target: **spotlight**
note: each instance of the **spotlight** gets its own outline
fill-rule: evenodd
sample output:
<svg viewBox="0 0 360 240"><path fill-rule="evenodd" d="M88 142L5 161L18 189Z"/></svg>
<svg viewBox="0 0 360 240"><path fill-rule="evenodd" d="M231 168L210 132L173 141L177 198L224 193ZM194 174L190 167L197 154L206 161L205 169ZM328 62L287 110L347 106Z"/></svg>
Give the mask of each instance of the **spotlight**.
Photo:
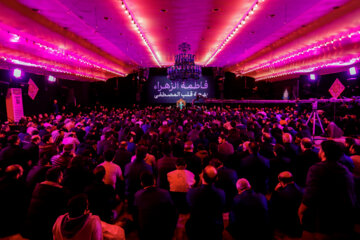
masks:
<svg viewBox="0 0 360 240"><path fill-rule="evenodd" d="M48 77L48 81L51 82L56 82L56 78L53 76L49 75Z"/></svg>
<svg viewBox="0 0 360 240"><path fill-rule="evenodd" d="M357 73L357 71L355 67L351 67L350 69L349 67L349 71L350 75L356 75Z"/></svg>
<svg viewBox="0 0 360 240"><path fill-rule="evenodd" d="M16 78L21 78L22 74L22 70L17 68L18 69L14 69L13 72L13 76Z"/></svg>
<svg viewBox="0 0 360 240"><path fill-rule="evenodd" d="M310 74L310 80L316 80L316 75L314 74Z"/></svg>

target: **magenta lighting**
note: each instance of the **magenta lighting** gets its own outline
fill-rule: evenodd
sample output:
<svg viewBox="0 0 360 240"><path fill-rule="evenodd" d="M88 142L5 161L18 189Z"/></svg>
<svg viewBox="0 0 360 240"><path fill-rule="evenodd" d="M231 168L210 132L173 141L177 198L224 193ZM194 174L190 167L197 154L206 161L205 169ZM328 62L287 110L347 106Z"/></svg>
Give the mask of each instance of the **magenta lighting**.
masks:
<svg viewBox="0 0 360 240"><path fill-rule="evenodd" d="M16 78L20 78L22 74L22 70L17 68L13 70L13 76Z"/></svg>
<svg viewBox="0 0 360 240"><path fill-rule="evenodd" d="M357 71L355 67L351 67L350 69L349 67L349 71L350 75L356 75L357 73Z"/></svg>
<svg viewBox="0 0 360 240"><path fill-rule="evenodd" d="M314 74L310 74L310 80L316 80L316 75Z"/></svg>
<svg viewBox="0 0 360 240"><path fill-rule="evenodd" d="M51 82L56 82L56 78L54 76L50 75L49 77L48 75L48 81Z"/></svg>
<svg viewBox="0 0 360 240"><path fill-rule="evenodd" d="M210 58L206 61L205 66L212 62L215 57L228 43L235 35L241 27L243 27L250 17L250 16L254 14L255 11L259 8L259 4L264 2L266 0L256 0L252 5L251 7L240 20L237 24L222 42L217 46L215 51L211 54Z"/></svg>
<svg viewBox="0 0 360 240"><path fill-rule="evenodd" d="M276 67L282 66L298 60L315 54L318 55L320 51L324 51L330 47L334 47L334 45L343 42L355 41L359 41L360 37L360 30L358 29L350 32L344 32L339 34L335 36L331 36L325 41L320 41L310 46L291 52L287 55L280 56L279 58L272 61L268 61L249 68L244 71L243 70L243 74L247 74L247 73L260 70L265 68Z"/></svg>

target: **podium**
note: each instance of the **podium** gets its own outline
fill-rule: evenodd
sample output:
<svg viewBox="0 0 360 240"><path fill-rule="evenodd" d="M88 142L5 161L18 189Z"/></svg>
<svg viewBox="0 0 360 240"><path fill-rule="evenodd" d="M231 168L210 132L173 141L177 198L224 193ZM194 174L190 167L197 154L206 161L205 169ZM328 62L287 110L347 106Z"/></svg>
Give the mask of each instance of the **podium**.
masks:
<svg viewBox="0 0 360 240"><path fill-rule="evenodd" d="M20 120L24 115L23 107L22 94L22 89L20 88L9 88L7 92L6 101L7 118L9 122L19 122Z"/></svg>

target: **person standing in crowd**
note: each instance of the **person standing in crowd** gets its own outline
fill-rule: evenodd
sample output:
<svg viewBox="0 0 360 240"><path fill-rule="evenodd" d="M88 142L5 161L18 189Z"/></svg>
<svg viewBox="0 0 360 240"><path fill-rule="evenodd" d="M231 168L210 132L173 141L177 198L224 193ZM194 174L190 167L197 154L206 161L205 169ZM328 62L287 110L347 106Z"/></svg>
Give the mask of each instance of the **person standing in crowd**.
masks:
<svg viewBox="0 0 360 240"><path fill-rule="evenodd" d="M103 235L101 222L99 217L91 213L88 208L88 200L86 194L80 194L75 196L70 199L67 205L68 212L66 214L59 216L53 226L52 231L53 239L56 240L103 240Z"/></svg>
<svg viewBox="0 0 360 240"><path fill-rule="evenodd" d="M348 169L339 163L339 159L343 154L342 150L338 143L332 140L322 141L319 156L322 161L310 167L306 181L306 185L302 202L299 209L299 215L304 231L303 236L309 239L315 239L320 236L323 239L351 239L354 225L354 216L353 216L356 198L355 200L354 182L352 174L348 170Z"/></svg>
<svg viewBox="0 0 360 240"><path fill-rule="evenodd" d="M56 219L60 214L64 213L66 204L66 199L64 190L61 184L63 178L63 174L61 168L57 167L53 167L47 171L46 176L46 180L38 184L35 188L33 192L30 204L27 215L26 221L25 232L26 232L25 236L32 240L47 240L52 238L52 227Z"/></svg>
<svg viewBox="0 0 360 240"><path fill-rule="evenodd" d="M23 175L23 170L21 166L16 164L6 167L4 175L0 180L0 230L0 238L6 237L20 233L25 219L26 213L26 209L28 205L28 198L26 194L26 187L21 178Z"/></svg>
<svg viewBox="0 0 360 240"><path fill-rule="evenodd" d="M155 185L154 176L150 171L143 171L140 177L143 189L136 192L134 202L135 212L134 216L137 221L139 228L139 235L140 239L155 239L164 240L168 239L171 240L173 236L177 221L176 210L170 195L168 191L160 188Z"/></svg>
<svg viewBox="0 0 360 240"><path fill-rule="evenodd" d="M186 163L184 159L179 157L176 161L176 170L167 173L167 178L169 183L170 193L175 204L179 212L182 213L188 212L188 207L186 199L186 195L188 191L195 183L195 175L190 171L186 169Z"/></svg>
<svg viewBox="0 0 360 240"><path fill-rule="evenodd" d="M104 183L109 185L113 186L114 189L116 189L116 187L119 182L124 180L122 172L120 167L116 164L112 162L114 158L114 151L109 149L104 152L104 159L105 161L98 166L104 166L106 173L104 179Z"/></svg>
<svg viewBox="0 0 360 240"><path fill-rule="evenodd" d="M225 195L224 191L215 187L214 185L217 175L217 170L212 166L207 166L203 171L202 185L196 188L190 189L187 194L187 199L190 209L190 217L186 224L186 231L189 239L222 239L222 235L224 226L223 221L223 212L225 205Z"/></svg>

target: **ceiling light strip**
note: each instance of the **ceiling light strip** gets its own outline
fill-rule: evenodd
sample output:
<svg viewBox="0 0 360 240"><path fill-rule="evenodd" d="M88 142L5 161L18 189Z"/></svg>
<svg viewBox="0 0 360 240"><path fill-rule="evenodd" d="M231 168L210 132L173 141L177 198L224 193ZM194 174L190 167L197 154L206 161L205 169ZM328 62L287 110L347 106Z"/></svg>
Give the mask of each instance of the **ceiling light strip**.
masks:
<svg viewBox="0 0 360 240"><path fill-rule="evenodd" d="M243 72L243 74L247 74L247 73L259 70L266 68L274 67L278 67L281 65L288 64L293 61L301 58L303 57L316 55L314 54L321 49L329 48L331 46L340 42L348 41L349 40L356 37L360 39L360 30L356 30L356 31L338 34L337 36L331 36L327 38L330 40L319 42L318 42L309 47L303 48L299 50L294 51L289 54L286 55L270 61L266 63L260 64L251 68L250 68Z"/></svg>
<svg viewBox="0 0 360 240"><path fill-rule="evenodd" d="M227 36L221 43L207 61L206 60L205 66L209 64L215 57L228 43L235 35L241 27L243 27L245 24L254 13L255 11L259 9L259 5L265 1L266 0L256 0L249 10L246 12L238 23Z"/></svg>
<svg viewBox="0 0 360 240"><path fill-rule="evenodd" d="M109 68L104 66L101 66L85 58L76 56L76 54L71 53L61 48L50 46L48 45L50 44L44 44L40 42L32 40L28 38L23 37L18 34L7 31L3 29L0 29L0 32L7 33L9 36L9 41L13 44L27 44L31 47L35 47L40 49L46 52L47 54L61 58L67 61L77 62L79 65L79 63L92 68L98 69L102 71L108 72L117 75L124 76L127 75L123 73ZM16 41L14 41L14 37L16 37Z"/></svg>
<svg viewBox="0 0 360 240"><path fill-rule="evenodd" d="M357 58L352 58L349 60L343 60L327 63L314 64L309 66L306 66L300 69L296 69L288 70L269 75L263 76L255 79L258 80L272 79L288 75L290 75L302 73L307 73L317 71L317 70L329 67L336 67L349 66L354 64L360 62L360 57L355 57Z"/></svg>
<svg viewBox="0 0 360 240"><path fill-rule="evenodd" d="M158 56L151 46L148 40L145 36L144 32L141 30L140 25L139 25L131 11L129 9L127 5L124 0L121 1L121 6L123 9L125 13L129 18L132 24L141 38L144 43L148 49L152 56L155 61L160 68L161 66Z"/></svg>
<svg viewBox="0 0 360 240"><path fill-rule="evenodd" d="M25 61L24 61L9 57L0 57L0 59L8 63L25 66L28 67L32 67L47 70L45 71L60 73L72 75L83 78L99 80L104 81L108 80L106 78L102 78L94 76L82 74L77 72L71 72L67 70L57 67L47 65L43 64L32 63Z"/></svg>

